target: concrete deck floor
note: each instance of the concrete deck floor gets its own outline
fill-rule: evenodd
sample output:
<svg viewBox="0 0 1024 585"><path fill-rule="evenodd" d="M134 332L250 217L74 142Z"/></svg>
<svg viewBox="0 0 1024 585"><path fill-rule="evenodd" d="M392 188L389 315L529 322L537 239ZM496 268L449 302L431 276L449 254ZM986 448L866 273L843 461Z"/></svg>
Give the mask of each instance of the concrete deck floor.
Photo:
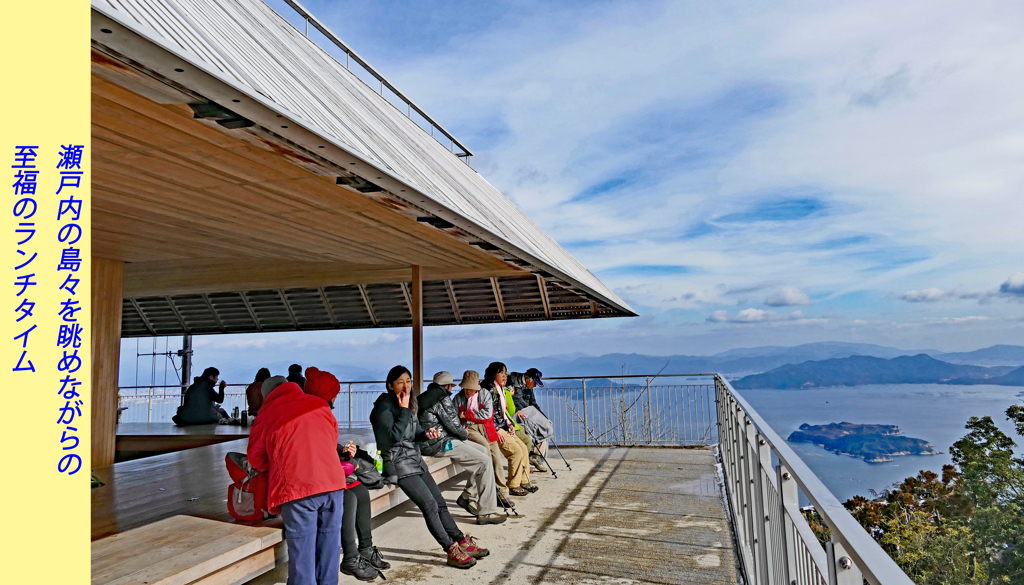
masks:
<svg viewBox="0 0 1024 585"><path fill-rule="evenodd" d="M525 517L494 526L476 526L465 512L453 504L463 482L459 478L442 486L459 526L492 552L468 571L447 567L444 554L431 538L417 509L409 502L374 519L374 541L392 565L385 583L477 584L522 583L618 584L635 583L710 583L734 585L738 582L735 551L716 474L714 452L709 449L635 449L565 448L572 470L568 471L553 449L549 454L559 478L553 479L550 473L534 474L541 491L525 498L513 498L517 508ZM251 582L258 585L284 584L288 575L285 565ZM341 583L358 583L353 577L341 575Z"/></svg>

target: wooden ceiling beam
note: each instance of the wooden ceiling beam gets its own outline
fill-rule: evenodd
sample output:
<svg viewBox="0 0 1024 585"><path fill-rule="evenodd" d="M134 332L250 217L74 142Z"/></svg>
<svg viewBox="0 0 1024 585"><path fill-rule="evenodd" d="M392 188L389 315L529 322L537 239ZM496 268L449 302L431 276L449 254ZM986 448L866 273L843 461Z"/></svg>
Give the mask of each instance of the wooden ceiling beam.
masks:
<svg viewBox="0 0 1024 585"><path fill-rule="evenodd" d="M507 318L499 283L497 277L491 277L490 280L496 303L502 323L505 322Z"/></svg>
<svg viewBox="0 0 1024 585"><path fill-rule="evenodd" d="M444 282L455 318L458 324L462 324L462 317L452 283L450 279L446 279Z"/></svg>
<svg viewBox="0 0 1024 585"><path fill-rule="evenodd" d="M552 318L552 312L546 288L546 283L544 277L540 275L536 276L540 292L542 302L545 313L546 319L551 320Z"/></svg>
<svg viewBox="0 0 1024 585"><path fill-rule="evenodd" d="M358 288L366 309L372 322L374 326L378 326L378 321L376 316L365 286L361 284Z"/></svg>
<svg viewBox="0 0 1024 585"><path fill-rule="evenodd" d="M253 307L251 303L247 297L245 291L240 291L239 295L247 309L249 314L253 321L255 326L259 332L263 332L263 327L257 316Z"/></svg>
<svg viewBox="0 0 1024 585"><path fill-rule="evenodd" d="M155 330L145 313L135 298L130 299L131 303L135 310L139 315L143 323L147 330L151 335L155 336L156 334Z"/></svg>

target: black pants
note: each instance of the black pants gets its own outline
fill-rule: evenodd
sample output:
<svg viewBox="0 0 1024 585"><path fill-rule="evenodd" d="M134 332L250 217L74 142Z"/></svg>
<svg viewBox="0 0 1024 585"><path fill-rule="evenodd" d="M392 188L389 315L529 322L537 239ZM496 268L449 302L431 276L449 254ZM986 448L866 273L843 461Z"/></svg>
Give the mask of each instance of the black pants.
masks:
<svg viewBox="0 0 1024 585"><path fill-rule="evenodd" d="M465 536L458 528L436 483L429 473L423 472L422 474L405 477L398 480L398 486L420 509L431 534L446 552L453 542L464 540Z"/></svg>
<svg viewBox="0 0 1024 585"><path fill-rule="evenodd" d="M359 484L344 491L344 507L341 532L341 538L343 554L343 560L357 559L359 550L373 547L372 536L371 507L369 491L364 485Z"/></svg>

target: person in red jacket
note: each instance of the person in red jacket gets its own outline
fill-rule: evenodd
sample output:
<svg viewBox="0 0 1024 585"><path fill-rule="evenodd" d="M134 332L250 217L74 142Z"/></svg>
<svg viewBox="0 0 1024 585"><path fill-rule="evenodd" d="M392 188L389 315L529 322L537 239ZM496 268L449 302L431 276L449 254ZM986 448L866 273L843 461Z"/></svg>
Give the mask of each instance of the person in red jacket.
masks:
<svg viewBox="0 0 1024 585"><path fill-rule="evenodd" d="M354 474L355 470L353 459L358 448L351 443L344 447L340 445L336 446L339 459L347 477L347 483L344 494L344 508L341 534L342 550L341 573L352 576L363 581L374 581L378 575L384 576L378 571L389 569L391 564L386 562L372 540L371 499L368 489L360 483ZM304 392L324 399L332 409L333 401L340 389L340 384L336 377L315 367L310 367L305 370L305 379Z"/></svg>
<svg viewBox="0 0 1024 585"><path fill-rule="evenodd" d="M280 513L284 522L289 558L288 585L338 585L341 544L340 536L343 513L343 495L347 478L337 455L338 425L324 395L318 396L307 394L295 383L287 382L274 386L278 381L271 377L263 387L264 400L250 432L247 454L249 462L255 469L268 474L268 509L273 514ZM335 385L334 396L340 388Z"/></svg>

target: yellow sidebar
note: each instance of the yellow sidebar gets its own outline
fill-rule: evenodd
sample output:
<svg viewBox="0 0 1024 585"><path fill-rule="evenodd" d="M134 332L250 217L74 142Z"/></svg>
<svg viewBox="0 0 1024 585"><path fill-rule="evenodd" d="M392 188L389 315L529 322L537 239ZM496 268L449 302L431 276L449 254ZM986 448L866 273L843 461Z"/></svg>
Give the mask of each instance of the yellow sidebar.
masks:
<svg viewBox="0 0 1024 585"><path fill-rule="evenodd" d="M0 500L5 502L3 583L88 583L90 578L90 340L91 332L90 277L90 3L78 0L50 2L2 2L0 19L8 25L0 40L4 89L0 94L5 115L0 128L0 184L5 192L2 223L4 249L1 321L5 331L0 349L3 401L0 411L0 442L4 452Z"/></svg>

